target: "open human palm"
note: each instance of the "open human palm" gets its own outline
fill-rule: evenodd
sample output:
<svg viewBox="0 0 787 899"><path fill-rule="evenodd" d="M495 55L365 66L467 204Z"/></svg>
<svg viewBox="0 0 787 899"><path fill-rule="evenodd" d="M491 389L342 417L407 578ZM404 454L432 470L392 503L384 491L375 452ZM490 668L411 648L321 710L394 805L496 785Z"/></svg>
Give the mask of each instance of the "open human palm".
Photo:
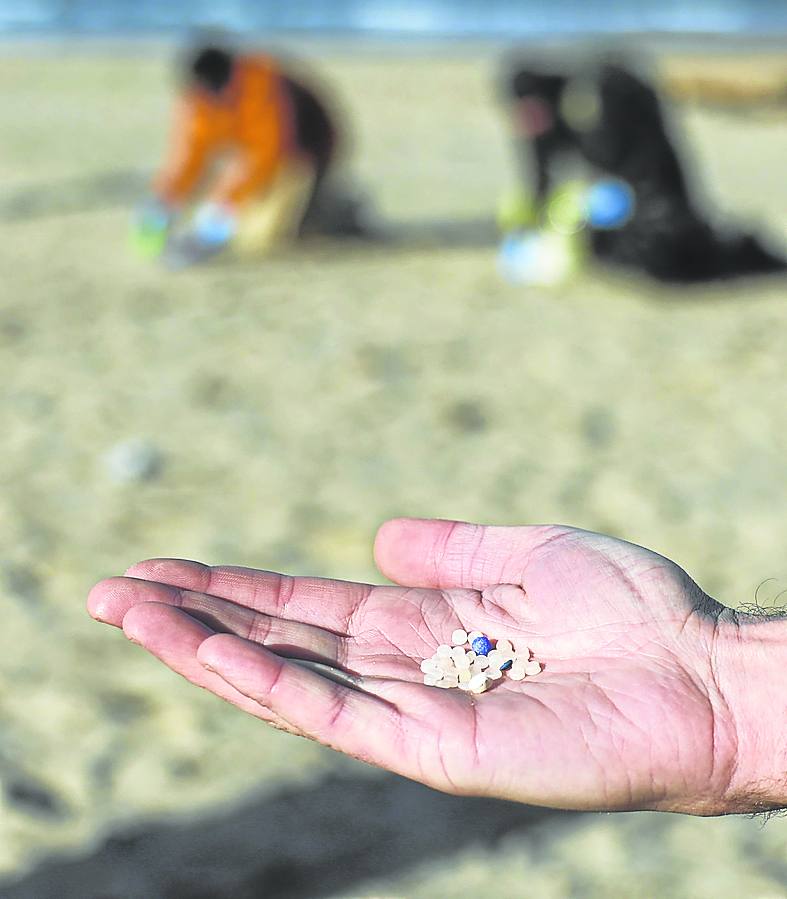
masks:
<svg viewBox="0 0 787 899"><path fill-rule="evenodd" d="M715 645L729 614L671 561L633 544L569 527L487 527L447 521L398 519L380 528L375 553L381 571L399 586L376 586L173 560L149 560L95 586L87 602L93 617L116 626L181 675L267 722L442 790L578 809L657 809L714 813L723 805L736 761L736 736L715 665ZM528 646L544 667L537 678L496 680L484 695L424 686L419 664L459 628L510 640L519 651ZM324 663L349 675L345 685L294 662L296 658Z"/></svg>

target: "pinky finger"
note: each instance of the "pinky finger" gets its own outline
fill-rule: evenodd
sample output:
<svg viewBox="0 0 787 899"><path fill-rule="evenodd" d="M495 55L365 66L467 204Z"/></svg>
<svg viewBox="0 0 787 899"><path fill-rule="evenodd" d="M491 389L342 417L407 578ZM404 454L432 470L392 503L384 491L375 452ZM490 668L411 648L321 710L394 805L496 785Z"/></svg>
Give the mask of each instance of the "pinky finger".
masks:
<svg viewBox="0 0 787 899"><path fill-rule="evenodd" d="M237 691L253 700L269 713L278 716L304 735L336 750L380 767L403 774L402 731L402 717L394 706L373 694L335 682L235 635L217 634L203 641L198 651L198 659L208 670L216 673Z"/></svg>

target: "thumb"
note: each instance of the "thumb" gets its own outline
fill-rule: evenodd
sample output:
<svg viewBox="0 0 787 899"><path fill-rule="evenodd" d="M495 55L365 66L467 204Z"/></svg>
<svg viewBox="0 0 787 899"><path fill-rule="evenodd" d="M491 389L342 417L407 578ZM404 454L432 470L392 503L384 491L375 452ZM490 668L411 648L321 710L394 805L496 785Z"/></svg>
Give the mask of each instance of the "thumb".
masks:
<svg viewBox="0 0 787 899"><path fill-rule="evenodd" d="M513 527L489 526L448 520L399 518L383 523L377 534L374 551L377 566L384 575L396 583L410 587L483 589L488 586L501 583L521 584L524 572L532 552L558 536L571 532L570 528L548 525Z"/></svg>

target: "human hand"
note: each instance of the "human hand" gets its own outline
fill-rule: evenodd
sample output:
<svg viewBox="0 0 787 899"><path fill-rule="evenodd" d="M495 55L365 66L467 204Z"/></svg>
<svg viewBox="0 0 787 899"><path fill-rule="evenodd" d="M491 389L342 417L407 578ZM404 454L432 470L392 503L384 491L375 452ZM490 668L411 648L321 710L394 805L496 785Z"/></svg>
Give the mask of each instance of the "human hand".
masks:
<svg viewBox="0 0 787 899"><path fill-rule="evenodd" d="M190 226L184 233L175 236L168 244L165 259L167 266L174 269L184 268L207 260L219 254L225 249L237 232L237 219L235 214L230 208L214 202L207 202L200 205L196 211Z"/></svg>
<svg viewBox="0 0 787 899"><path fill-rule="evenodd" d="M386 523L377 535L376 558L382 572L401 586L374 586L172 560L151 560L134 565L125 576L98 583L87 603L93 617L116 626L182 676L269 723L447 792L495 796L536 804L578 809L655 809L706 814L757 810L784 802L784 704L779 690L754 702L752 694L784 658L781 622L741 623L740 616L708 597L678 566L653 552L613 538L566 527L487 527L451 522L401 519ZM458 627L530 647L545 669L536 679L498 681L482 696L424 686L419 666ZM316 659L350 674L355 687L342 686L294 663L291 659Z"/></svg>

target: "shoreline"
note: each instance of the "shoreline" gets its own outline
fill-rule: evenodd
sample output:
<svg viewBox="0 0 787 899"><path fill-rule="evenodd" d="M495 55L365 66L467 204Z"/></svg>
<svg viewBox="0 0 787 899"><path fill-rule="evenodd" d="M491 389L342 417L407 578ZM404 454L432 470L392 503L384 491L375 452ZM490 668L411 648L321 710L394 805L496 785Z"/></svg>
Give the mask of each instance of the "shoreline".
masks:
<svg viewBox="0 0 787 899"><path fill-rule="evenodd" d="M503 33L477 36L462 33L444 34L381 33L374 31L335 31L310 34L303 31L250 31L242 32L242 42L297 48L301 52L329 51L333 53L353 53L361 57L387 51L393 54L450 56L470 52L495 52L514 47L533 47L546 52L572 48L616 47L622 44L632 45L652 53L710 57L748 55L769 56L785 65L784 43L787 38L786 33L619 32L525 35L512 37ZM105 32L91 34L79 31L5 32L0 29L0 55L8 51L38 52L59 50L68 45L69 52L130 52L167 50L185 41L188 31L119 33Z"/></svg>

